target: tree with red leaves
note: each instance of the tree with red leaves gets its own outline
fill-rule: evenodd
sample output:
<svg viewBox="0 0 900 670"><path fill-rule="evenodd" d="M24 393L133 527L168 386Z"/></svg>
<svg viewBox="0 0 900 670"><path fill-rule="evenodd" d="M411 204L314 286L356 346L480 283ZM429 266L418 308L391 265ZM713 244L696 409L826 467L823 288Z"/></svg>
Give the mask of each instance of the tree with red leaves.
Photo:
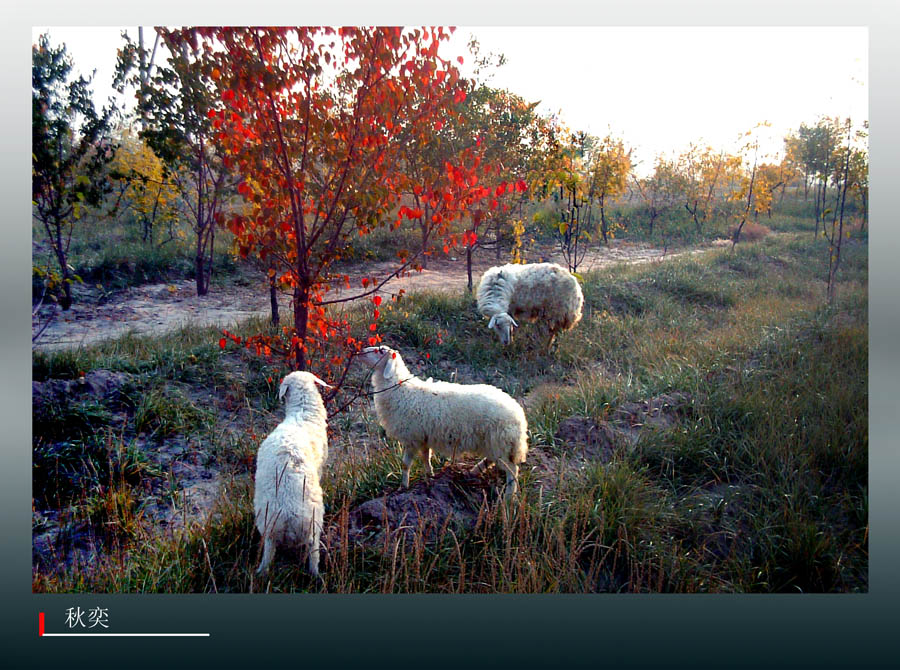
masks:
<svg viewBox="0 0 900 670"><path fill-rule="evenodd" d="M501 243L508 226L509 211L526 197L523 186L529 177L529 161L537 147L532 144L530 137L537 123L536 109L538 102L529 103L519 96L507 90L481 85L473 91L466 102L466 116L473 127L480 128L485 146L485 157L495 168L494 198L500 198L499 203L508 205L495 207L489 216L494 246L499 261ZM515 198L502 198L507 193L515 194ZM497 189L501 184L508 184L509 188Z"/></svg>
<svg viewBox="0 0 900 670"><path fill-rule="evenodd" d="M363 292L351 298L327 295L348 277L333 274L332 265L344 256L353 237L365 235L380 225L399 226L403 219L417 218L424 213L402 200L403 194L419 190L432 212L427 224L435 235L447 235L449 222L462 215L482 191L469 178L477 157L462 155L457 165L448 161L443 169L453 177L440 186L417 183L406 156L429 145L443 125L451 122L467 91L454 64L438 55L439 45L451 34L445 29L295 27L291 28L194 28L170 33L204 52L220 89L221 108L208 111L230 165L242 177L238 190L250 206L249 214L232 216L227 222L242 256L255 255L277 269L277 281L293 293L293 328L286 328L278 341L260 334L243 343L263 353L281 350L298 370L315 366L326 378L337 379L349 353L367 344L349 335L348 321L330 316L329 305L374 295L387 280L413 267L418 254L400 252L396 269L384 277L363 279ZM376 309L367 342L378 343ZM337 342L343 351L333 353Z"/></svg>
<svg viewBox="0 0 900 670"><path fill-rule="evenodd" d="M458 245L464 246L466 253L469 292L472 292L472 252L483 244L480 230L488 225L494 230L494 243L499 255L501 230L508 221L511 208L522 201L526 189L527 127L533 117L533 110L537 103L529 104L512 94L467 82L470 86L465 101L459 104L450 124L439 124L437 136L427 149L412 152L405 158L418 186L408 195L416 203L417 221L422 234L421 253L430 254L429 226L434 216L441 217L441 212L433 210L428 198L423 198L423 184L431 185L431 190L468 185L472 191L465 208L467 216L445 240L444 253ZM458 166L452 170L444 169L450 159Z"/></svg>

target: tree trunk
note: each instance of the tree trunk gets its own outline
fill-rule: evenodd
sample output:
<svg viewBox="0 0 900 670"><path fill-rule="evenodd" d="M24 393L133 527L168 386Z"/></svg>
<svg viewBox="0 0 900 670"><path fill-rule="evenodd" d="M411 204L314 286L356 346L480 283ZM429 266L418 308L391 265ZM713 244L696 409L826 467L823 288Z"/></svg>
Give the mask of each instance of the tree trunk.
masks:
<svg viewBox="0 0 900 670"><path fill-rule="evenodd" d="M819 222L819 194L818 190L819 186L817 183L816 188L814 195L815 199L814 217L815 215L815 228L814 237L817 238L818 236Z"/></svg>
<svg viewBox="0 0 900 670"><path fill-rule="evenodd" d="M818 209L821 220L823 232L825 232L825 224L827 193L827 179L822 182L820 187L821 199Z"/></svg>
<svg viewBox="0 0 900 670"><path fill-rule="evenodd" d="M64 269L62 277L62 282L63 294L59 304L64 311L70 309L72 303L71 286L71 277L70 277L67 269Z"/></svg>
<svg viewBox="0 0 900 670"><path fill-rule="evenodd" d="M143 27L139 25L138 30L139 62L139 67L140 89L139 95L141 104L140 118L141 130L146 132L148 123L146 111L143 109L150 83L150 74L152 69L156 51L160 37L156 32L153 48L148 60L145 45L143 31Z"/></svg>
<svg viewBox="0 0 900 670"><path fill-rule="evenodd" d="M294 302L294 323L295 333L300 343L295 352L296 370L307 370L307 364L306 355L302 347L305 343L307 335L308 323L308 310L309 288L304 286L297 286L294 290L293 296Z"/></svg>
<svg viewBox="0 0 900 670"><path fill-rule="evenodd" d="M213 271L214 245L216 225L214 216L211 216L209 223L210 228L209 235L207 257L207 274L206 285L208 291L210 284Z"/></svg>
<svg viewBox="0 0 900 670"><path fill-rule="evenodd" d="M64 311L70 309L72 303L71 284L72 279L70 274L65 250L63 246L62 237L62 222L58 221L54 225L55 240L53 240L54 249L60 266L63 294L59 304Z"/></svg>
<svg viewBox="0 0 900 670"><path fill-rule="evenodd" d="M573 272L577 271L578 259L578 249L580 234L580 224L579 211L576 202L576 189L573 187L571 194L571 222L573 237L572 253L573 261L572 259Z"/></svg>
<svg viewBox="0 0 900 670"><path fill-rule="evenodd" d="M205 281L205 276L204 259L201 251L199 248L199 239L198 241L198 250L195 259L196 291L198 296L205 296L208 291L208 287Z"/></svg>
<svg viewBox="0 0 900 670"><path fill-rule="evenodd" d="M830 253L830 266L827 293L827 297L829 304L833 304L835 296L835 284L836 274L840 264L843 233L843 221L849 172L849 159L850 153L848 136L848 141L847 158L845 164L843 175L843 187L840 196L840 204L839 208L840 216L838 224L836 247L833 240L832 245L833 249ZM836 202L836 210L839 209Z"/></svg>
<svg viewBox="0 0 900 670"><path fill-rule="evenodd" d="M427 248L427 225L423 219L420 223L422 233L421 250L421 265L423 269L427 269L428 259L428 255L426 254Z"/></svg>
<svg viewBox="0 0 900 670"><path fill-rule="evenodd" d="M685 207L692 217L698 234L701 234L702 230L701 224L698 217L697 212L697 205L692 209L686 202Z"/></svg>
<svg viewBox="0 0 900 670"><path fill-rule="evenodd" d="M868 213L867 195L865 193L861 193L862 210L862 219L860 227L861 231L865 229L867 223Z"/></svg>
<svg viewBox="0 0 900 670"><path fill-rule="evenodd" d="M277 289L275 276L272 274L269 278L270 306L271 308L271 320L272 326L277 328L280 324L279 307L277 297Z"/></svg>
<svg viewBox="0 0 900 670"><path fill-rule="evenodd" d="M203 258L204 254L203 241L208 227L213 221L212 216L204 213L204 167L203 140L202 135L198 137L197 148L197 165L196 169L197 191L196 220L196 230L197 236L195 262L197 296L206 296L207 290L204 280Z"/></svg>
<svg viewBox="0 0 900 670"><path fill-rule="evenodd" d="M70 309L72 303L71 288L71 281L69 277L64 277L63 282L63 296L60 302L60 305L63 311Z"/></svg>
<svg viewBox="0 0 900 670"><path fill-rule="evenodd" d="M472 246L467 244L466 249L466 255L468 287L468 292L471 294L473 291L472 261Z"/></svg>
<svg viewBox="0 0 900 670"><path fill-rule="evenodd" d="M139 75L140 81L140 89L139 96L141 105L140 118L141 130L146 132L147 124L146 112L143 108L143 104L146 98L146 90L148 81L147 62L144 44L143 26L138 26L138 33Z"/></svg>
<svg viewBox="0 0 900 670"><path fill-rule="evenodd" d="M604 244L608 245L608 239L607 235L608 229L607 223L605 215L605 209L604 196L601 195L599 198L599 202L601 219L601 231L603 239Z"/></svg>
<svg viewBox="0 0 900 670"><path fill-rule="evenodd" d="M209 288L209 279L211 275L212 252L211 233L212 221L207 221L205 229L201 228L197 235L195 261L196 289L198 297L207 295ZM207 246L209 249L209 263L207 263Z"/></svg>

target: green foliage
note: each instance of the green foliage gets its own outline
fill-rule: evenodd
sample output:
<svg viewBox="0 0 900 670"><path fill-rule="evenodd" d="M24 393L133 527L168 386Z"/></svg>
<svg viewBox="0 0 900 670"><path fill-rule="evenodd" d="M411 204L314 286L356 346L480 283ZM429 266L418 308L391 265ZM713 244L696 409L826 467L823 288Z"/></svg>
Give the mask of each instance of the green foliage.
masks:
<svg viewBox="0 0 900 670"><path fill-rule="evenodd" d="M89 438L111 422L112 416L108 408L97 401L49 403L40 411L35 411L32 416L33 424L33 436L36 441L49 441L73 438L78 439Z"/></svg>
<svg viewBox="0 0 900 670"><path fill-rule="evenodd" d="M63 46L53 48L46 33L32 48L32 199L34 216L42 223L60 270L60 303L64 310L71 306L71 283L74 278L67 260L73 225L82 217L86 206L98 206L110 187L106 174L107 165L114 155L115 147L109 139L110 121L113 112L112 108L105 108L98 114L95 110L89 88L90 80L82 77L69 81L73 65Z"/></svg>
<svg viewBox="0 0 900 670"><path fill-rule="evenodd" d="M229 188L229 169L226 165L225 151L215 139L214 123L209 113L220 105L212 70L189 44L174 42L170 31L159 27L157 31L167 45L170 55L166 65L155 64L151 69L146 63L151 56L123 32L124 48L120 50L116 71L115 85L122 92L128 86L135 87L138 95L137 113L141 121L140 138L165 165L153 166L159 173L157 180L171 194L170 199L177 193L183 201L193 203L186 210L188 221L195 235L194 275L198 295L207 295L212 271L216 226L223 221L226 195Z"/></svg>
<svg viewBox="0 0 900 670"><path fill-rule="evenodd" d="M68 82L73 65L63 46L53 48L46 33L32 49L32 194L40 217L60 216L64 218L73 213L80 203L97 206L107 187L103 172L114 148L107 143L111 110L106 108L98 115L95 110L89 88L90 80L83 77Z"/></svg>
<svg viewBox="0 0 900 670"><path fill-rule="evenodd" d="M208 412L200 408L179 389L166 387L158 387L148 390L143 390L135 401L134 420L134 429L136 433L146 432L158 440L170 436L188 433L197 427L203 425L209 418Z"/></svg>
<svg viewBox="0 0 900 670"><path fill-rule="evenodd" d="M146 66L150 53L131 41L127 33L122 33L124 47L119 50L115 81L116 88L121 92L132 86L137 92L138 104L137 114L144 125L139 135L168 166L186 165L189 171L197 170L198 148L213 135L212 119L207 116L207 111L215 107L215 85L210 72L188 56L190 49L170 46L170 56L166 64L154 63L152 69ZM163 28L159 32L164 38L169 36Z"/></svg>

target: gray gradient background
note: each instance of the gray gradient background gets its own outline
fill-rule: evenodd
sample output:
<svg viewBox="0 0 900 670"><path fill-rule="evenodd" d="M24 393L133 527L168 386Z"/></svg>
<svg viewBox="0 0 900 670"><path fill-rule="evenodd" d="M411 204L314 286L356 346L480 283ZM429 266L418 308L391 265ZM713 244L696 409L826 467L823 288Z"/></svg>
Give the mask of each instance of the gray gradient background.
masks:
<svg viewBox="0 0 900 670"><path fill-rule="evenodd" d="M168 0L146 3L46 1L4 4L4 38L0 43L2 90L16 103L1 105L3 174L0 183L5 210L0 261L0 368L3 372L0 405L4 438L0 444L0 594L0 665L7 667L304 667L754 667L900 667L897 563L900 553L897 435L898 313L895 289L900 283L900 231L895 220L900 194L898 108L898 4L887 2L741 0L737 2L644 0L630 3L558 1L477 2L462 0L426 6L416 2L177 2ZM870 593L845 595L337 596L44 595L31 593L30 474L30 247L28 79L32 25L280 24L303 23L506 25L687 25L868 26L870 30L871 213L870 256ZM47 612L47 631L63 631L65 609L107 607L114 631L210 631L209 639L81 639L37 637L37 612Z"/></svg>

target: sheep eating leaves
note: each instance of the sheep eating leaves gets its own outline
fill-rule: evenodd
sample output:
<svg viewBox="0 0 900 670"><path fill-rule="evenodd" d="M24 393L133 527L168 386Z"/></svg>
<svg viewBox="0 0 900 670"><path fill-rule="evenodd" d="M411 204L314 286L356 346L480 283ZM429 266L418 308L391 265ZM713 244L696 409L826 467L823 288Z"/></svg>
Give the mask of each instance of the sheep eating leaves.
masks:
<svg viewBox="0 0 900 670"><path fill-rule="evenodd" d="M378 419L390 439L398 440L403 446L403 486L408 488L410 467L416 456L422 456L428 476L433 474L431 450L450 458L467 452L482 456L483 460L472 470L479 471L493 462L506 473L506 498L514 496L517 490L518 465L525 460L527 452L527 422L521 406L511 397L496 387L483 384L461 384L439 381L423 381L409 372L398 352L386 346L364 348L359 357L364 363L373 366L372 383L375 393L375 408Z"/></svg>

